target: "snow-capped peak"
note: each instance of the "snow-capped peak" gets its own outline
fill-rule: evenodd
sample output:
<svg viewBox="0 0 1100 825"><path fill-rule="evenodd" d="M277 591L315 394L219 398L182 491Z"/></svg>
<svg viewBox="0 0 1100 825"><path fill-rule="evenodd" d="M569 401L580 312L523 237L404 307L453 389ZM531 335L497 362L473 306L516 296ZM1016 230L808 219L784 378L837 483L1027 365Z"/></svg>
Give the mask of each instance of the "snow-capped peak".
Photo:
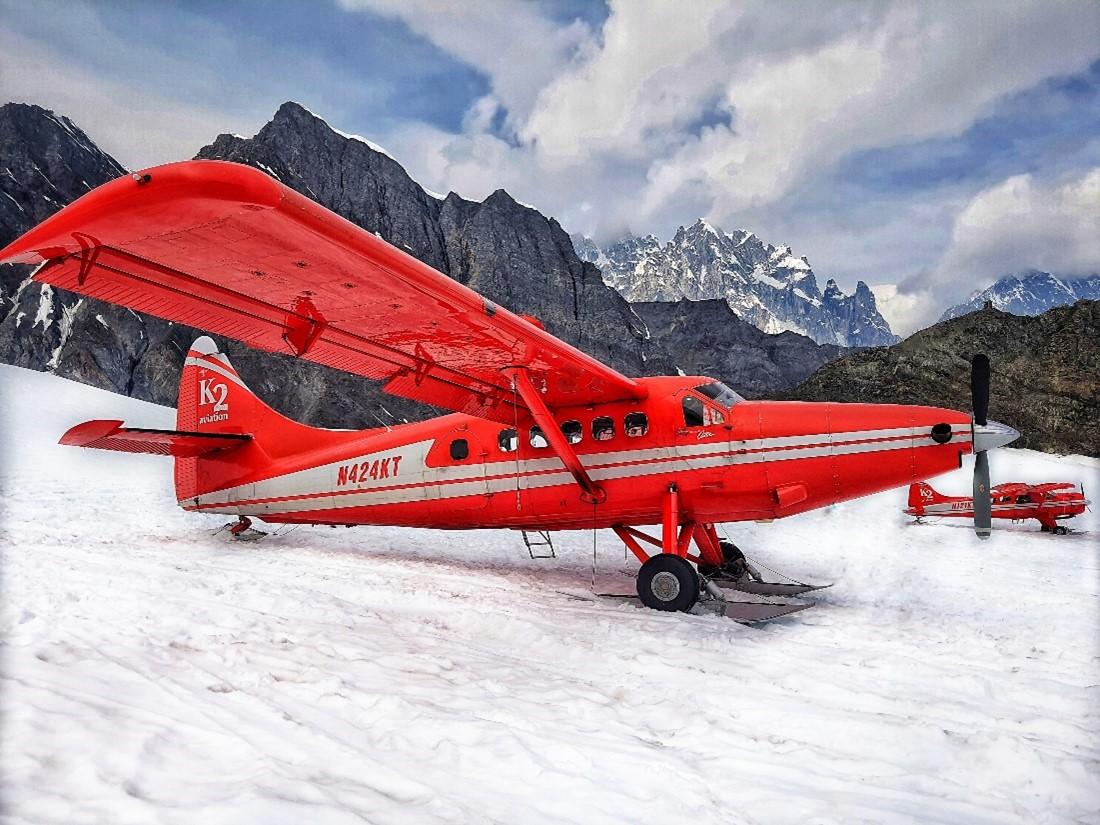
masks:
<svg viewBox="0 0 1100 825"><path fill-rule="evenodd" d="M579 255L601 268L605 282L632 302L722 299L748 322L767 332L796 331L823 343L837 343L848 346L872 346L897 341L866 291L847 296L832 282L832 291L823 296L807 258L795 256L790 247L768 245L753 233L742 228L729 233L701 218L689 226L681 226L665 244L652 234L643 238L629 237L601 249L588 238L573 238Z"/></svg>
<svg viewBox="0 0 1100 825"><path fill-rule="evenodd" d="M1073 303L1081 299L1100 300L1100 274L1079 278L1060 277L1044 271L1030 270L1022 273L1005 276L987 288L973 292L966 301L950 308L941 316L940 321L951 319L982 308L988 300L998 310L1019 315L1038 315L1053 307Z"/></svg>

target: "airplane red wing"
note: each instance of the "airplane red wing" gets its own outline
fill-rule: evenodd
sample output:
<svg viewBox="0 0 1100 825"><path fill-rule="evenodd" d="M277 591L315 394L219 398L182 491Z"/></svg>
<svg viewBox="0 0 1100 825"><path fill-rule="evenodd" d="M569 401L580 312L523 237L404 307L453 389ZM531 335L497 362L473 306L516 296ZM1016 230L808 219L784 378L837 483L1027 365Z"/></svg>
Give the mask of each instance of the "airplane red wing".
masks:
<svg viewBox="0 0 1100 825"><path fill-rule="evenodd" d="M643 398L641 385L253 168L219 161L188 161L159 167L100 186L0 251L0 262L46 262L34 276L39 281L242 341L259 349L290 354L386 383L385 389L396 395L503 422L514 420L516 399L507 368L524 366L549 407Z"/></svg>
<svg viewBox="0 0 1100 825"><path fill-rule="evenodd" d="M1068 482L1050 482L1033 485L1030 485L1031 491L1042 494L1063 490L1075 491L1079 488L1077 484Z"/></svg>
<svg viewBox="0 0 1100 825"><path fill-rule="evenodd" d="M63 445L83 447L133 453L141 453L182 457L194 457L220 451L237 448L251 441L251 435L239 434L186 432L122 427L123 422L119 420L93 420L76 425L66 432L58 442Z"/></svg>

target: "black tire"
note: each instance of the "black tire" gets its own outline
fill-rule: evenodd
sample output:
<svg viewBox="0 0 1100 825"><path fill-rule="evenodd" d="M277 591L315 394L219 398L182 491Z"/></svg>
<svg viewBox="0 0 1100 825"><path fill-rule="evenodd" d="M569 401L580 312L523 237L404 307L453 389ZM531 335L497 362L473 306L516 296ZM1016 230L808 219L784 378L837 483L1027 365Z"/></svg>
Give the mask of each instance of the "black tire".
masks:
<svg viewBox="0 0 1100 825"><path fill-rule="evenodd" d="M642 603L652 609L671 612L678 611L687 612L697 603L700 593L700 578L694 567L686 559L670 554L660 554L650 558L642 565L637 577L637 592Z"/></svg>
<svg viewBox="0 0 1100 825"><path fill-rule="evenodd" d="M707 578L711 578L720 573L735 580L743 576L746 571L746 560L742 551L732 542L726 539L720 539L719 545L723 558L723 563L721 567L717 567L710 565L699 565L699 573Z"/></svg>
<svg viewBox="0 0 1100 825"><path fill-rule="evenodd" d="M1058 535L1064 535L1068 534L1068 528L1060 525L1055 527L1053 532Z"/></svg>

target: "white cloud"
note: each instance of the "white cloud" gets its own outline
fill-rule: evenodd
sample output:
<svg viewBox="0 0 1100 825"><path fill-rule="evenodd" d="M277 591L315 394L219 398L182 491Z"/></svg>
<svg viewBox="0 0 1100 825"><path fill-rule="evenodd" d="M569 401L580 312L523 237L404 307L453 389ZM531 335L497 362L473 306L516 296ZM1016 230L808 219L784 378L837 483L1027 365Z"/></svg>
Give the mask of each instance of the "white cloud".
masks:
<svg viewBox="0 0 1100 825"><path fill-rule="evenodd" d="M461 135L434 134L435 171L460 175L460 184L436 179L436 186L471 186L471 180L492 179L508 187L509 168L521 169L524 196L565 219L582 200L594 204L574 229L597 234L611 226L666 232L698 211L722 224L734 225L782 200L812 177L827 175L841 159L856 151L957 134L988 112L997 99L1053 76L1081 70L1097 57L1100 5L1092 2L926 4L725 2L702 0L687 7L656 0L614 0L600 33L577 23L563 27L543 16L535 4L495 2L438 6L426 0L341 0L347 6L391 15L488 75L493 94L471 106ZM516 141L482 142L498 103L509 111Z"/></svg>
<svg viewBox="0 0 1100 825"><path fill-rule="evenodd" d="M259 118L235 118L219 108L183 104L177 99L156 94L126 83L106 81L66 61L62 53L0 28L0 101L16 101L36 104L68 116L105 151L131 167L136 168L192 157L196 151L222 132L254 130L264 121Z"/></svg>
<svg viewBox="0 0 1100 825"><path fill-rule="evenodd" d="M414 32L425 37L453 56L485 73L490 79L494 95L507 109L516 123L525 118L532 101L593 34L585 24L578 20L563 26L543 16L532 3L504 0L441 3L436 0L338 0L344 9L365 11L400 20Z"/></svg>
<svg viewBox="0 0 1100 825"><path fill-rule="evenodd" d="M934 280L945 283L983 285L1004 275L1027 269L1037 269L1070 276L1100 272L1100 166L1073 180L1052 183L1037 180L1031 175L1014 176L978 194L957 217L952 234L951 244L933 275Z"/></svg>
<svg viewBox="0 0 1100 825"><path fill-rule="evenodd" d="M726 101L737 117L734 126L709 129L670 156L654 159L644 202L648 213L657 214L679 187L704 187L713 203L713 216L720 220L737 211L775 201L804 179L832 168L838 160L855 151L959 133L1006 93L1032 86L1050 76L1080 70L1096 57L1100 17L1100 4L896 4L886 16L855 21L851 30L799 51L744 56L726 69L732 77L725 88ZM802 25L792 14L791 25Z"/></svg>
<svg viewBox="0 0 1100 825"><path fill-rule="evenodd" d="M896 283L874 284L871 288L875 295L877 308L896 334L906 337L940 316L945 308L929 290L909 291L902 291Z"/></svg>
<svg viewBox="0 0 1100 825"><path fill-rule="evenodd" d="M1073 178L1047 182L1030 175L1013 176L977 194L957 213L951 233L951 241L934 266L895 285L885 284L874 287L881 309L894 330L904 334L935 322L943 311L1004 276L1035 269L1071 278L1100 272L1100 166Z"/></svg>

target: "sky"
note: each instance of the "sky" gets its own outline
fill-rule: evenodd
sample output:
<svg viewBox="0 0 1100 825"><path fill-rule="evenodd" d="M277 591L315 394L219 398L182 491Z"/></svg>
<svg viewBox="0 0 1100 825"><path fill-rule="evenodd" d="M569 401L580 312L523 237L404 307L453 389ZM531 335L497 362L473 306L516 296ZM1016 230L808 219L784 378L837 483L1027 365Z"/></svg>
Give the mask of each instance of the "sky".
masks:
<svg viewBox="0 0 1100 825"><path fill-rule="evenodd" d="M934 321L946 307L1005 274L1036 268L1071 277L1100 272L1100 2L1063 0L1039 2L849 2L830 0L718 2L455 0L161 0L157 2L0 0L0 99L40 104L73 118L99 145L131 169L190 157L221 133L255 134L285 100L297 100L337 128L381 143L424 187L479 200L499 188L603 244L631 233L665 237L699 217L728 230L743 228L808 258L821 282L831 277L849 291L859 279L871 284L894 331L905 333Z"/></svg>

